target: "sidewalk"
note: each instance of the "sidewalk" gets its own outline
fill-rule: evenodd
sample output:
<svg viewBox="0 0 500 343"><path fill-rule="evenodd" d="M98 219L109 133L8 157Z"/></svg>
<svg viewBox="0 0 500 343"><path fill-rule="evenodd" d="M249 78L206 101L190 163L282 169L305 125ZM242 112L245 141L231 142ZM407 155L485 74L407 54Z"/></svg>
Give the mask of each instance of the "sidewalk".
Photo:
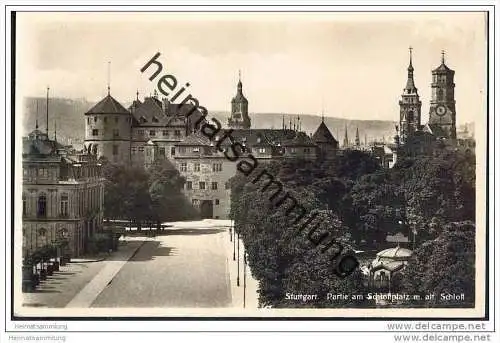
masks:
<svg viewBox="0 0 500 343"><path fill-rule="evenodd" d="M100 256L90 259L74 259L65 266L61 266L59 271L55 272L52 276L48 276L47 280L41 282L41 283L35 292L27 293L22 293L23 307L31 307L60 308L64 307L92 281L110 261L118 260L123 253L132 249L136 250L134 246L137 242L132 242L120 240L118 251L106 255L105 258Z"/></svg>
<svg viewBox="0 0 500 343"><path fill-rule="evenodd" d="M221 235L222 243L226 251L227 261L229 280L231 288L232 302L233 307L249 309L258 309L258 281L253 278L250 267L246 264L246 274L244 268L244 259L245 249L242 241L240 238L239 247L239 262L238 259L238 243L230 240L229 228L226 229L228 230ZM238 264L239 266L239 286L237 285L238 277ZM233 260L233 252L236 260Z"/></svg>
<svg viewBox="0 0 500 343"><path fill-rule="evenodd" d="M120 270L144 243L150 239L142 237L129 237L126 239L127 243L126 248L118 251L110 258L104 261L104 266L94 278L64 307L81 308L89 308L94 301Z"/></svg>

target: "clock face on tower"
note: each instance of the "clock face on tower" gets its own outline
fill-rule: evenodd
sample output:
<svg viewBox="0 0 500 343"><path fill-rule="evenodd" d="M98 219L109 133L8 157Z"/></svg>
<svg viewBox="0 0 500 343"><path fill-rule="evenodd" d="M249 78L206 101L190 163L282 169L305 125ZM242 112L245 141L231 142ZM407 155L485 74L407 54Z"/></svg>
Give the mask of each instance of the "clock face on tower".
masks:
<svg viewBox="0 0 500 343"><path fill-rule="evenodd" d="M440 116L441 116L445 115L447 111L446 112L446 107L442 105L440 105L436 107L436 114Z"/></svg>

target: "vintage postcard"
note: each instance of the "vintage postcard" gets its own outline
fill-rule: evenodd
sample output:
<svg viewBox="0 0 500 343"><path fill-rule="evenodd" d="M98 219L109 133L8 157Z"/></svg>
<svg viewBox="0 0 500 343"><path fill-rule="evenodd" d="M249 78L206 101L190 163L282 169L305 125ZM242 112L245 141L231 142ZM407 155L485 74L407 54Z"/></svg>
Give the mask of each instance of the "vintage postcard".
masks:
<svg viewBox="0 0 500 343"><path fill-rule="evenodd" d="M12 283L14 316L19 319L46 318L156 317L161 318L386 318L486 318L489 290L487 282L489 241L488 163L488 13L479 11L277 12L174 12L20 11L11 17L15 52L13 63L14 209Z"/></svg>

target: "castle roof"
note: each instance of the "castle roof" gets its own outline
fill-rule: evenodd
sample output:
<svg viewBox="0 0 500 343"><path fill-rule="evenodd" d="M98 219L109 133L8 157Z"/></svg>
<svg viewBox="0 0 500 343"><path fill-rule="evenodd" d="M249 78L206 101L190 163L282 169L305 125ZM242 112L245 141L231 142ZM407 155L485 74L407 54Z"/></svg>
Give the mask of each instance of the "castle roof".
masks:
<svg viewBox="0 0 500 343"><path fill-rule="evenodd" d="M86 114L131 114L123 105L121 105L118 101L108 94L108 95L91 108Z"/></svg>
<svg viewBox="0 0 500 343"><path fill-rule="evenodd" d="M324 122L322 121L315 133L313 134L312 139L315 143L321 143L338 144L338 142L334 137Z"/></svg>
<svg viewBox="0 0 500 343"><path fill-rule="evenodd" d="M294 138L286 140L283 142L283 146L294 147L312 147L316 146L316 145L311 138L304 133L302 132L298 132L295 136Z"/></svg>

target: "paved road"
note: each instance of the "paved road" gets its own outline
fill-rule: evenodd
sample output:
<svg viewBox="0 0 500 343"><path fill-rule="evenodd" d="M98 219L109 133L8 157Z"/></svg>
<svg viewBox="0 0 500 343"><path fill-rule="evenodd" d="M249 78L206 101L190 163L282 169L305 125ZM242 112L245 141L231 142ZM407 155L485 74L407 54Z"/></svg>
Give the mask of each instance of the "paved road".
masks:
<svg viewBox="0 0 500 343"><path fill-rule="evenodd" d="M222 241L228 235L224 229L213 228L172 228L164 235L158 236L152 241L146 241L133 257L127 262L92 304L92 307L220 307L231 307L231 294L227 263L227 258Z"/></svg>

